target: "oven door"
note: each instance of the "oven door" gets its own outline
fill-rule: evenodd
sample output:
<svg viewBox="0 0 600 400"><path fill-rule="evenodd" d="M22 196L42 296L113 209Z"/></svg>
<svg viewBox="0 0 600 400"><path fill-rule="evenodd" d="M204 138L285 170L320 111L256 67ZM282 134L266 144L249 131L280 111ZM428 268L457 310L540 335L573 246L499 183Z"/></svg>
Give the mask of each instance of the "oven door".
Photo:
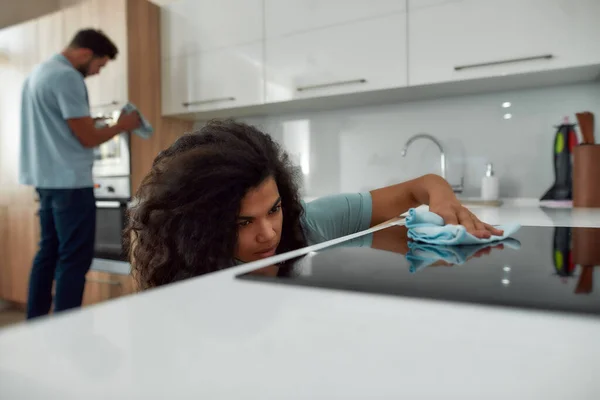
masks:
<svg viewBox="0 0 600 400"><path fill-rule="evenodd" d="M115 136L94 149L93 175L96 177L115 176L130 176L130 155L129 134L125 132Z"/></svg>
<svg viewBox="0 0 600 400"><path fill-rule="evenodd" d="M96 203L96 229L94 251L94 258L122 261L128 261L123 249L122 238L122 232L125 227L127 212L127 203L123 201L116 201L98 200Z"/></svg>

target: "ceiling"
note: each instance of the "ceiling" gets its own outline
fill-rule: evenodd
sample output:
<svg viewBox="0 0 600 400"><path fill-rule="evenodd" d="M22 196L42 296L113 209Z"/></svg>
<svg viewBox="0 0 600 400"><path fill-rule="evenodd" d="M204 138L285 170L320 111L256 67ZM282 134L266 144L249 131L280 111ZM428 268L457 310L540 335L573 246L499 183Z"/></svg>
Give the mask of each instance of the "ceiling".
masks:
<svg viewBox="0 0 600 400"><path fill-rule="evenodd" d="M62 0L0 0L0 22L0 28L2 28L32 19L59 9Z"/></svg>

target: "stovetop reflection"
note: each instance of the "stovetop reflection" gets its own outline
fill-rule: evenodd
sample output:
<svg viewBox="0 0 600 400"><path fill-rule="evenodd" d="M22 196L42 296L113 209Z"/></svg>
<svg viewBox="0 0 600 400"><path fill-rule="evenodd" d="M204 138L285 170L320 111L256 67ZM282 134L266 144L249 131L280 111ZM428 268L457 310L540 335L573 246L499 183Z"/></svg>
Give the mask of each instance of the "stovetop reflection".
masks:
<svg viewBox="0 0 600 400"><path fill-rule="evenodd" d="M559 227L522 227L511 239L482 246L430 246L409 241L406 228L396 226L276 265L263 268L238 276L238 278L277 283L370 293L520 308L600 315L600 288L594 289L594 265L600 265L600 229Z"/></svg>

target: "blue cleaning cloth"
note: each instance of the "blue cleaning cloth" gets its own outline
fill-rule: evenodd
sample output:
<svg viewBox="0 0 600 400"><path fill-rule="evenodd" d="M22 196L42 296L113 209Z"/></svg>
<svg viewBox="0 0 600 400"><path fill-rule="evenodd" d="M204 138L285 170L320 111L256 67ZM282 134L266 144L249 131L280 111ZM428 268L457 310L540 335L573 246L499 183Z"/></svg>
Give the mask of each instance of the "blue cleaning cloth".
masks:
<svg viewBox="0 0 600 400"><path fill-rule="evenodd" d="M464 245L488 243L505 239L520 229L520 224L509 224L496 226L505 232L502 236L492 236L486 239L477 238L466 231L466 227L459 225L446 225L440 216L429 211L412 209L410 209L406 218L406 226L408 229L408 237L415 241L440 245Z"/></svg>
<svg viewBox="0 0 600 400"><path fill-rule="evenodd" d="M152 135L154 130L151 125L139 111L136 106L131 103L127 103L122 109L121 111L126 114L133 112L138 112L142 123L140 127L131 131L135 134L145 139L149 139Z"/></svg>
<svg viewBox="0 0 600 400"><path fill-rule="evenodd" d="M461 265L463 264L481 250L497 246L501 244L506 248L517 250L521 248L521 243L515 239L509 238L498 242L469 245L444 246L414 242L408 242L409 251L405 256L410 265L409 272L414 273L439 261L443 261L449 264L456 265Z"/></svg>

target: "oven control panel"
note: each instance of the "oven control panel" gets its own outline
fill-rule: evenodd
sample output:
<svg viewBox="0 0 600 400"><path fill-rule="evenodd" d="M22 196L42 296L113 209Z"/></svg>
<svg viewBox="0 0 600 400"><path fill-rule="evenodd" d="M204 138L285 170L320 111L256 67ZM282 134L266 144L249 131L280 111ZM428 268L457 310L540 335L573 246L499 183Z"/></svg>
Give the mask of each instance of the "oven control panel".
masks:
<svg viewBox="0 0 600 400"><path fill-rule="evenodd" d="M122 200L131 198L131 191L130 176L120 176L118 177L94 177L94 192L96 199L118 199Z"/></svg>

